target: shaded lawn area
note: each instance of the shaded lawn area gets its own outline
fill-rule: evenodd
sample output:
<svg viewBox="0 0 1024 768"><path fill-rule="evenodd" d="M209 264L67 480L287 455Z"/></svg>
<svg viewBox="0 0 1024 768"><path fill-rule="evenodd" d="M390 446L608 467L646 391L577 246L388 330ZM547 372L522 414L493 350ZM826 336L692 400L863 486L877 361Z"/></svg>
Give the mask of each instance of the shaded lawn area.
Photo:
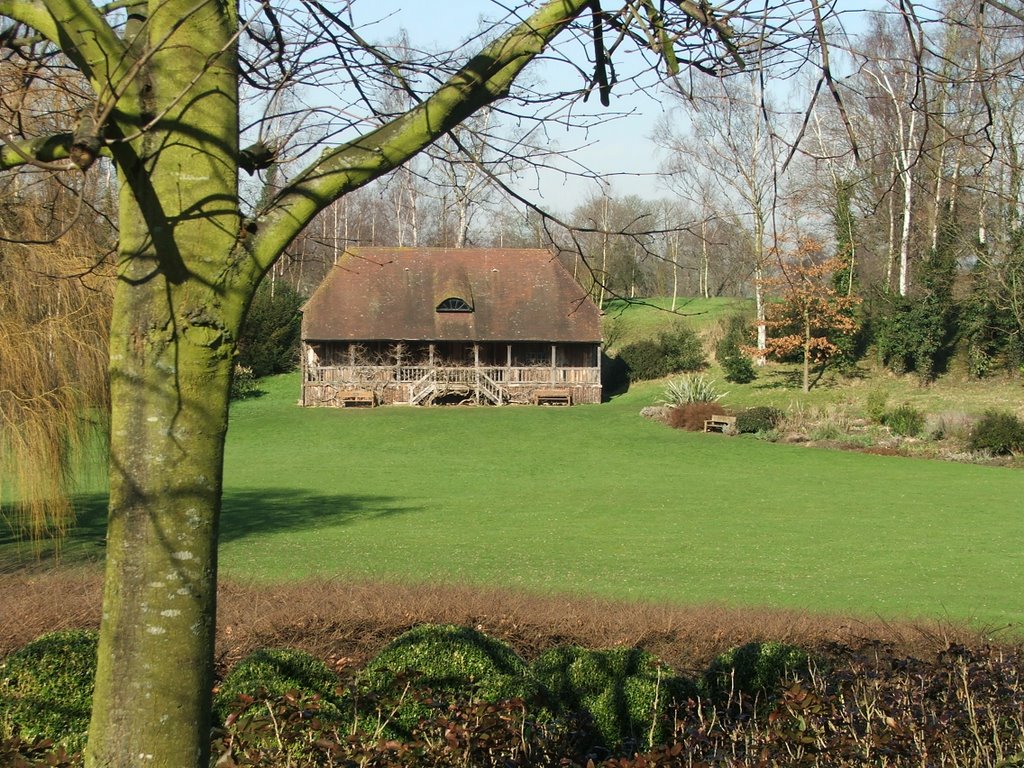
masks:
<svg viewBox="0 0 1024 768"><path fill-rule="evenodd" d="M283 581L310 577L379 578L402 581L449 581L683 604L710 602L864 615L946 618L995 627L1024 620L1023 474L1015 470L775 445L751 439L677 432L638 417L638 409L654 398L634 392L609 404L568 408L299 409L297 376L269 379L267 396L234 404L227 451L221 573L234 581ZM102 494L91 494L80 511L80 524L64 549L66 559L97 556L102 550ZM13 544L5 531L0 556L10 558Z"/></svg>

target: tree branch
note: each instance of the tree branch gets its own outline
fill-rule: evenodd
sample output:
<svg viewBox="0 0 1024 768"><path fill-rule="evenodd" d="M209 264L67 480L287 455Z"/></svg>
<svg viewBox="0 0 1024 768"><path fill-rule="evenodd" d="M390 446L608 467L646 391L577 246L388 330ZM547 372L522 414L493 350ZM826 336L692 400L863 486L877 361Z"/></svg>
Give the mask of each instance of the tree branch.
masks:
<svg viewBox="0 0 1024 768"><path fill-rule="evenodd" d="M262 272L269 268L287 243L331 202L398 167L481 108L506 96L514 80L526 65L590 5L589 0L549 0L526 20L486 47L426 100L384 126L340 147L327 151L292 183L281 190L265 214L256 223L257 233L249 249L255 263L248 265Z"/></svg>
<svg viewBox="0 0 1024 768"><path fill-rule="evenodd" d="M6 16L35 30L60 49L80 70L88 79L97 97L102 98L109 93L126 65L127 54L124 45L96 7L86 0L0 0L0 16Z"/></svg>
<svg viewBox="0 0 1024 768"><path fill-rule="evenodd" d="M26 165L40 166L53 170L65 170L71 167L70 152L73 141L73 133L61 133L55 135L17 141L8 140L0 145L0 170L7 170Z"/></svg>

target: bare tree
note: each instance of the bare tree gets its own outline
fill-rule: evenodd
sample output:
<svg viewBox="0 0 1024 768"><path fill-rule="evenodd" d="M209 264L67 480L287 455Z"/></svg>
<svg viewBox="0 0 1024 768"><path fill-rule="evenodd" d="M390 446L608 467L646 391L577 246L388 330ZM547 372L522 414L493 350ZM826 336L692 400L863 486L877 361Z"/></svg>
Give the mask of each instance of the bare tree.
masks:
<svg viewBox="0 0 1024 768"><path fill-rule="evenodd" d="M765 302L761 286L768 266L774 238L774 217L778 202L777 175L785 149L768 122L770 106L763 79L756 71L730 80L703 80L686 95L694 105L688 130L678 133L666 121L658 131L658 140L671 152L671 168L674 175L689 177L683 184L691 189L714 188L718 199L731 206L748 222L749 244L749 266L755 300L758 329L757 350L765 350Z"/></svg>

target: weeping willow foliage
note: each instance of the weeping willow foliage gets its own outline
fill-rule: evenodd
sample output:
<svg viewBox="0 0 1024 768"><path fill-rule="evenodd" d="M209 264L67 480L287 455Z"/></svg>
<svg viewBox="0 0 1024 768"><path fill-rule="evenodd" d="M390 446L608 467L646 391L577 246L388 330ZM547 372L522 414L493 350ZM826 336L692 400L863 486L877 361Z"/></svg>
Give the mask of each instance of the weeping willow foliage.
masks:
<svg viewBox="0 0 1024 768"><path fill-rule="evenodd" d="M0 523L35 542L58 537L74 520L69 494L74 464L86 442L104 431L108 409L107 357L114 270L105 255L111 251L115 236L110 211L114 210L109 165L101 160L86 173L74 176L30 165L5 177L0 188ZM0 134L7 136L40 135L71 123L86 103L87 90L82 79L59 70L48 75L13 55L0 62Z"/></svg>
<svg viewBox="0 0 1024 768"><path fill-rule="evenodd" d="M108 337L113 281L110 267L102 259L105 228L86 217L54 243L32 245L0 241L0 514L13 529L37 542L42 537L59 536L74 519L69 496L71 474L85 440L92 438L106 421L108 397L107 372ZM73 204L64 190L45 205L31 193L0 196L0 235L6 239L41 240L55 226L54 213L68 214Z"/></svg>

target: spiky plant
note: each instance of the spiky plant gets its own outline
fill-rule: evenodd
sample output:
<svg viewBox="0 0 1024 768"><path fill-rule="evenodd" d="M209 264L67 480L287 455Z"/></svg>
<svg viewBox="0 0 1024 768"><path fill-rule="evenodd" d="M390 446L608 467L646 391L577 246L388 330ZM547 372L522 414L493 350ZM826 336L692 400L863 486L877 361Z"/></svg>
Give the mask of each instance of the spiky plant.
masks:
<svg viewBox="0 0 1024 768"><path fill-rule="evenodd" d="M715 380L708 378L703 375L688 375L669 382L666 387L663 399L659 402L671 406L678 406L693 403L703 403L716 402L725 396L728 392L719 392Z"/></svg>

